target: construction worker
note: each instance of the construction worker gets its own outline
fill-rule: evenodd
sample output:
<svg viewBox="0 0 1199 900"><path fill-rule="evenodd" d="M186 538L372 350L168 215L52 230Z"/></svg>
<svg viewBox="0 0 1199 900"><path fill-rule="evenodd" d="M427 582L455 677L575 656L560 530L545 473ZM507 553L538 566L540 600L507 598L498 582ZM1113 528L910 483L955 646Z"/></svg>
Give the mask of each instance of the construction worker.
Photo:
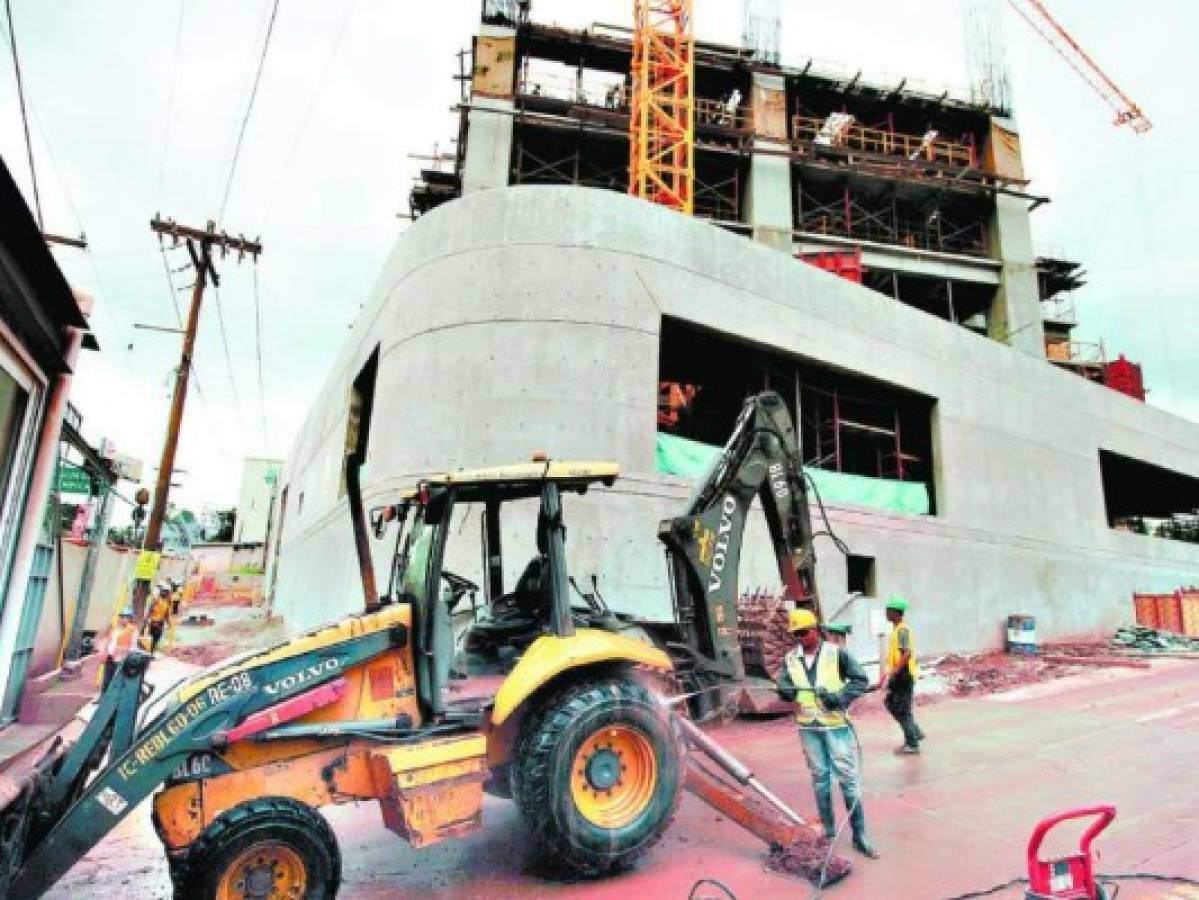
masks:
<svg viewBox="0 0 1199 900"><path fill-rule="evenodd" d="M848 637L852 630L852 626L841 623L829 623L822 626L827 640L839 647L843 647L847 645Z"/></svg>
<svg viewBox="0 0 1199 900"><path fill-rule="evenodd" d="M794 701L801 742L810 772L816 802L826 838L832 840L836 835L831 788L832 774L837 776L852 830L854 848L869 858L878 858L878 854L867 834L861 792L860 750L848 716L849 705L868 689L868 679L861 667L846 649L824 641L815 615L810 610L800 609L789 612L788 627L800 644L786 655L777 679L778 693L785 701Z"/></svg>
<svg viewBox="0 0 1199 900"><path fill-rule="evenodd" d="M174 577L170 579L172 591L171 592L171 608L172 616L176 616L179 614L183 592L182 588L183 584L182 579Z"/></svg>
<svg viewBox="0 0 1199 900"><path fill-rule="evenodd" d="M898 755L914 755L920 753L920 741L924 739L924 733L915 721L912 711L913 707L914 685L918 672L910 626L904 621L909 603L901 596L895 595L888 600L885 607L887 620L893 625L880 678L880 686L886 689L885 706L903 730L904 743L894 750Z"/></svg>
<svg viewBox="0 0 1199 900"><path fill-rule="evenodd" d="M132 608L126 606L119 614L118 624L112 628L104 653L102 692L107 688L118 668L134 647L136 642L138 631L133 622L134 616Z"/></svg>
<svg viewBox="0 0 1199 900"><path fill-rule="evenodd" d="M171 585L165 581L158 584L158 594L151 606L147 615L145 627L150 637L150 654L154 653L163 634L171 614Z"/></svg>

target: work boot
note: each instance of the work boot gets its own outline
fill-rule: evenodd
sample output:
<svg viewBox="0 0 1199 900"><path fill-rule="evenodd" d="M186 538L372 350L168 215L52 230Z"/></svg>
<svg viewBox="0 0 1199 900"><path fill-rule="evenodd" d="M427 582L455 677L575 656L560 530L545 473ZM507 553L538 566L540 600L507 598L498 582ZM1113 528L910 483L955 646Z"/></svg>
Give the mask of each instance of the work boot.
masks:
<svg viewBox="0 0 1199 900"><path fill-rule="evenodd" d="M818 812L823 826L825 838L831 841L835 836L835 821L831 794L824 796L820 796L816 797Z"/></svg>
<svg viewBox="0 0 1199 900"><path fill-rule="evenodd" d="M853 845L856 850L864 856L871 859L878 859L880 855L870 839L863 830L854 834L853 841Z"/></svg>
<svg viewBox="0 0 1199 900"><path fill-rule="evenodd" d="M921 752L919 745L910 745L905 743L894 749L894 753L897 755L919 755Z"/></svg>

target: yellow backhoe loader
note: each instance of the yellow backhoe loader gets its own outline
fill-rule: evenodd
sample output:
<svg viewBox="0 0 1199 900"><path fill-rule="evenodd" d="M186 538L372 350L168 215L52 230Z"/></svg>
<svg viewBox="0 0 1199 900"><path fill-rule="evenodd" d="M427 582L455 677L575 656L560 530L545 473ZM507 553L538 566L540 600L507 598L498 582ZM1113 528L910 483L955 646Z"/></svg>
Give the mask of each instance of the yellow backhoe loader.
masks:
<svg viewBox="0 0 1199 900"><path fill-rule="evenodd" d="M537 461L426 478L390 503L365 513L359 483L360 456L348 456L345 474L365 605L363 613L209 668L147 704L142 700L147 655L132 652L86 721L51 742L31 775L0 790L0 896L37 897L152 792L154 818L179 898L329 898L337 892L341 867L336 838L318 809L328 804L374 799L386 826L418 848L479 828L483 790L514 799L531 834L555 860L589 876L629 867L654 844L669 824L684 786L777 848L818 841L800 819L672 706L666 698L689 697L693 714L718 705L707 694L737 690L735 607L736 554L746 509L759 489L771 518L784 580L798 603L814 604L806 498L789 418L777 395L751 398L721 459L682 517L662 524L675 583L676 627L656 629L608 610L597 594L575 589L567 565L563 497L609 486L620 474L615 463ZM454 619L482 589L445 565L456 510L479 510L485 603L455 641ZM511 503L534 507L536 555L510 587L506 585L501 520ZM399 529L386 592L377 591L368 531ZM849 864L840 859L824 870L826 882L844 876Z"/></svg>

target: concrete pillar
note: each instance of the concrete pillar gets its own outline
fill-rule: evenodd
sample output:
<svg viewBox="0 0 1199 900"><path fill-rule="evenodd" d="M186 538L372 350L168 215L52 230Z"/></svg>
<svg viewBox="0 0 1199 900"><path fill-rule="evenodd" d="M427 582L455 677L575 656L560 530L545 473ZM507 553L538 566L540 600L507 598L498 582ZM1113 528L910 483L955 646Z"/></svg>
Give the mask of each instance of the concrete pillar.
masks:
<svg viewBox="0 0 1199 900"><path fill-rule="evenodd" d="M508 186L512 146L515 81L515 31L510 28L483 24L475 42L475 66L472 77L471 109L468 114L468 131L463 173L462 194Z"/></svg>
<svg viewBox="0 0 1199 900"><path fill-rule="evenodd" d="M1044 358L1044 332L1027 200L1000 194L996 198L994 213L990 225L990 248L993 257L1001 262L1000 282L987 318L988 336L1031 356ZM1010 143L1015 133L1015 124L1011 120L996 118L994 132L1001 130ZM1010 158L1003 168L1019 168L1018 141L1009 144L1009 153L1014 145L1014 160Z"/></svg>
<svg viewBox="0 0 1199 900"><path fill-rule="evenodd" d="M746 199L745 220L752 227L754 239L788 254L792 254L793 202L790 158L785 155L788 150L786 119L785 81L782 76L754 73L753 79L752 102L754 137Z"/></svg>

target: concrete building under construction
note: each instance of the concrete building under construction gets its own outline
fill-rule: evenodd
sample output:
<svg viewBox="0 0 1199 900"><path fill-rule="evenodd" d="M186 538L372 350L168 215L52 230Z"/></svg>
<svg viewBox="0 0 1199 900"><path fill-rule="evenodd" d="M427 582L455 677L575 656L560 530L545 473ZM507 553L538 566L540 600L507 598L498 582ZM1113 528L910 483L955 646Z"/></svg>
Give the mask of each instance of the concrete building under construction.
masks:
<svg viewBox="0 0 1199 900"><path fill-rule="evenodd" d="M925 652L994 647L1009 613L1035 615L1043 637L1095 632L1131 618L1131 593L1173 589L1199 579L1199 426L1145 404L1138 367L1072 341L1073 292L1084 280L1078 263L1035 253L1030 214L1042 203L1022 165L1019 134L1007 111L940 92L766 60L742 47L694 45L694 185L690 217L629 196L632 33L612 26L575 30L529 21L526 4L487 1L466 77L453 167L426 170L410 195L414 225L402 235L302 429L282 475L271 580L275 609L300 626L337 615L357 604L355 555L340 473L348 436L368 434L367 501L386 502L424 473L524 460L537 449L559 458L616 459L625 475L610 491L571 503L569 552L575 572L597 573L608 605L655 621L673 615L656 524L682 507L697 467L727 435L744 396L769 387L790 400L831 527L851 551L818 539L818 583L830 612L861 593L843 614L868 641L872 598L907 594ZM742 571L745 590L777 579L767 540L750 529Z"/></svg>

